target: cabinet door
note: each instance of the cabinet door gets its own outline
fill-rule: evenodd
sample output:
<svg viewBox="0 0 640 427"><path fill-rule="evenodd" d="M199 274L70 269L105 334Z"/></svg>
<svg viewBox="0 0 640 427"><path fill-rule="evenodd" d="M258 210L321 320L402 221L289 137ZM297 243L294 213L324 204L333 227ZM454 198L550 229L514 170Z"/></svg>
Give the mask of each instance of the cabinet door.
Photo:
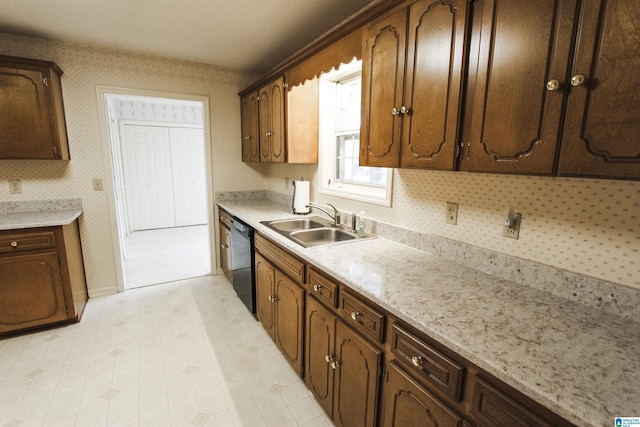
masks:
<svg viewBox="0 0 640 427"><path fill-rule="evenodd" d="M276 309L275 318L275 342L294 369L302 377L303 356L304 306L304 289L277 269L275 271L275 305Z"/></svg>
<svg viewBox="0 0 640 427"><path fill-rule="evenodd" d="M341 322L338 322L336 327L334 397L333 421L337 426L346 427L365 426L376 426L377 401L381 358L381 352L361 338Z"/></svg>
<svg viewBox="0 0 640 427"><path fill-rule="evenodd" d="M233 273L231 263L231 233L228 227L223 224L219 224L219 234L221 243L220 246L220 261L221 267L224 273L231 282Z"/></svg>
<svg viewBox="0 0 640 427"><path fill-rule="evenodd" d="M259 161L260 157L259 138L258 96L257 92L247 95L241 99L241 118L242 140L242 158L244 162L254 162Z"/></svg>
<svg viewBox="0 0 640 427"><path fill-rule="evenodd" d="M272 339L275 339L274 303L273 298L275 297L274 293L275 285L275 267L259 254L255 253L255 257L256 305L256 316Z"/></svg>
<svg viewBox="0 0 640 427"><path fill-rule="evenodd" d="M306 309L306 336L305 359L305 382L321 406L330 417L332 416L333 392L333 370L330 363L335 359L334 346L336 323L336 316L326 309L312 297L308 297Z"/></svg>
<svg viewBox="0 0 640 427"><path fill-rule="evenodd" d="M49 74L43 71L11 68L0 65L0 158L49 159L56 159L56 149L51 130L47 89L43 81L49 78Z"/></svg>
<svg viewBox="0 0 640 427"><path fill-rule="evenodd" d="M0 333L25 328L43 325L66 320L67 312L58 257L56 251L36 254L9 256L0 259L0 304Z"/></svg>
<svg viewBox="0 0 640 427"><path fill-rule="evenodd" d="M425 426L452 427L459 427L462 423L462 419L440 402L423 387L393 364L390 364L384 392L384 427L421 427Z"/></svg>
<svg viewBox="0 0 640 427"><path fill-rule="evenodd" d="M484 0L477 2L474 11L474 24L472 44L478 53L470 58L470 75L467 102L472 123L465 133L464 140L471 145L467 147L467 169L471 171L553 175L563 104L568 88L561 83L556 90L548 90L546 86L551 80L563 81L568 69L577 1L535 0L525 2L513 0Z"/></svg>
<svg viewBox="0 0 640 427"><path fill-rule="evenodd" d="M636 0L625 0L607 1L596 1L582 2L580 33L577 42L571 76L577 78L571 84L568 102L558 171L560 175L587 176L597 176L615 178L640 178L640 75L637 71L640 67L640 51L638 41L640 34L637 20L640 15L640 3ZM584 75L584 81L580 84L579 75Z"/></svg>
<svg viewBox="0 0 640 427"><path fill-rule="evenodd" d="M284 115L285 111L284 96L284 78L281 77L260 89L259 94L260 137L260 161L267 162L285 162L285 132Z"/></svg>
<svg viewBox="0 0 640 427"><path fill-rule="evenodd" d="M422 0L412 5L409 10L409 18L407 42L407 60L404 104L411 112L403 116L403 137L401 167L406 167L453 170L455 165L455 156L464 58L466 46L467 18L467 0L457 0L445 2L429 0Z"/></svg>
<svg viewBox="0 0 640 427"><path fill-rule="evenodd" d="M403 105L403 93L405 58L407 13L405 8L399 12L370 26L364 31L362 75L362 119L360 139L360 166L396 167L400 166L400 154L402 123L402 117L399 112Z"/></svg>

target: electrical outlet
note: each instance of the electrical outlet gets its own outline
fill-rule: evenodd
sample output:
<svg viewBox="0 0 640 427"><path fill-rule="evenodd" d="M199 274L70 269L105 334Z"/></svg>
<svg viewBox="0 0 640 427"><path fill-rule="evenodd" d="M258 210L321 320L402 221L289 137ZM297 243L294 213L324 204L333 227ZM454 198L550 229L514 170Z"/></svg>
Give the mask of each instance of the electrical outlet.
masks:
<svg viewBox="0 0 640 427"><path fill-rule="evenodd" d="M507 213L504 219L503 224L503 228L502 237L509 238L517 240L519 239L519 233L521 221L521 214L517 213L511 214L512 213Z"/></svg>
<svg viewBox="0 0 640 427"><path fill-rule="evenodd" d="M103 180L100 178L95 178L93 179L92 180L93 190L96 191L103 191L104 189L103 184Z"/></svg>
<svg viewBox="0 0 640 427"><path fill-rule="evenodd" d="M10 180L8 181L9 187L9 193L12 194L21 194L22 192L21 180L17 180L13 179L15 180Z"/></svg>
<svg viewBox="0 0 640 427"><path fill-rule="evenodd" d="M458 208L458 204L456 203L450 202L446 202L446 206L445 223L448 224L453 225L457 225Z"/></svg>

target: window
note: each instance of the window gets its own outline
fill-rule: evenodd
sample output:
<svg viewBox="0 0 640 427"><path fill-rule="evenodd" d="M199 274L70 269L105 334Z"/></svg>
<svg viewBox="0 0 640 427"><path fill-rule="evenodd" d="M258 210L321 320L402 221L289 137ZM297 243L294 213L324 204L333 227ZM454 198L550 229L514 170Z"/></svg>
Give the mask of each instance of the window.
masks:
<svg viewBox="0 0 640 427"><path fill-rule="evenodd" d="M392 169L359 166L361 101L361 61L356 61L342 66L339 70L322 75L320 83L320 171L321 181L320 192L342 197L390 206L391 194Z"/></svg>

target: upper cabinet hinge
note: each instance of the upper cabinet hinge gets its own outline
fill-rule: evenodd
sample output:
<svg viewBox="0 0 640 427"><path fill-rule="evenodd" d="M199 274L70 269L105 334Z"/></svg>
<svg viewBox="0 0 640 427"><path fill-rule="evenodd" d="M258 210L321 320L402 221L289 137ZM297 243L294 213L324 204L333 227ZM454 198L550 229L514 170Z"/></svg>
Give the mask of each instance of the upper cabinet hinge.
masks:
<svg viewBox="0 0 640 427"><path fill-rule="evenodd" d="M57 147L55 144L52 146L54 157L57 157Z"/></svg>
<svg viewBox="0 0 640 427"><path fill-rule="evenodd" d="M286 83L287 82L283 83L283 86L285 89L288 88L288 84Z"/></svg>
<svg viewBox="0 0 640 427"><path fill-rule="evenodd" d="M470 154L471 140L470 142L469 140L467 147L467 153L466 157L468 161L468 158L469 160Z"/></svg>
<svg viewBox="0 0 640 427"><path fill-rule="evenodd" d="M48 79L47 77L43 77L42 79L43 83L44 86L48 86Z"/></svg>

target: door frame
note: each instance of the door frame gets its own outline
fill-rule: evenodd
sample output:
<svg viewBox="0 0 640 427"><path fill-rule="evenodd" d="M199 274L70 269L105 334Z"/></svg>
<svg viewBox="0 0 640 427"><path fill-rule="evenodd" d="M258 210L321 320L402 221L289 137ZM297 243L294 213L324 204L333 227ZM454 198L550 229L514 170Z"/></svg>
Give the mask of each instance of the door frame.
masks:
<svg viewBox="0 0 640 427"><path fill-rule="evenodd" d="M104 187L108 200L112 239L116 271L117 291L121 292L125 290L124 259L124 240L120 237L122 229L126 230L127 224L120 224L115 197L114 174L112 163L112 142L109 136L108 114L107 107L107 95L118 95L148 97L192 101L200 102L203 107L203 125L205 160L205 166L207 217L207 226L209 239L210 257L209 261L210 271L214 274L216 265L215 258L215 233L212 227L214 216L213 204L214 199L212 165L209 98L205 96L182 94L97 85L96 89L103 154L104 168L105 172Z"/></svg>

